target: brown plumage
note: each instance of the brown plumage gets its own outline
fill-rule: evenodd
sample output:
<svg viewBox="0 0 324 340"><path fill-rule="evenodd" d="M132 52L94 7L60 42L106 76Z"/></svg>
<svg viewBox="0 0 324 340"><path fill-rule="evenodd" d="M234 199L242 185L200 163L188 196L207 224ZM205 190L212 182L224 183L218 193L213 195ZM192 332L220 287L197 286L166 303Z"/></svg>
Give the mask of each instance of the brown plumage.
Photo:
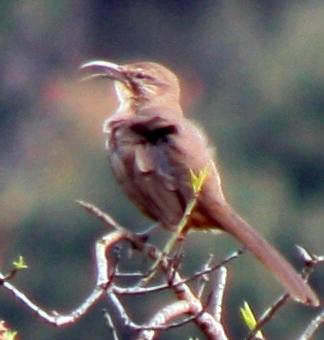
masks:
<svg viewBox="0 0 324 340"><path fill-rule="evenodd" d="M104 132L108 134L107 145L108 153L113 171L120 185L128 196L142 212L152 219L161 223L166 229L173 230L182 218L187 204L194 197L190 179L190 170L197 174L207 166L208 173L194 209L186 227L198 229L219 229L231 234L252 252L274 275L291 296L300 302L317 306L319 301L316 295L282 255L255 230L235 213L224 197L221 185L221 179L206 139L198 128L184 116L179 100L180 89L177 77L168 69L156 63L146 62L120 66L106 61L93 61L82 65L82 68L99 68L103 73L91 75L87 78L104 77L113 79L120 105L116 112L104 123Z"/></svg>

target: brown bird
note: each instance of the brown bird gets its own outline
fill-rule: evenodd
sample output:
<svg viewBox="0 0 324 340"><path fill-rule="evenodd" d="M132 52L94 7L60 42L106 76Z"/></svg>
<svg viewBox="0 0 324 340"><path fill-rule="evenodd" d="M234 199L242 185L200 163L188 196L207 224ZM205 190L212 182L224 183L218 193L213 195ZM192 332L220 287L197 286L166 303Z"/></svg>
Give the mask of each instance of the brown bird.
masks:
<svg viewBox="0 0 324 340"><path fill-rule="evenodd" d="M318 297L282 255L255 230L235 213L224 197L219 173L213 159L213 154L203 133L189 120L184 116L180 103L180 89L177 77L168 69L157 63L146 62L123 65L98 60L82 64L81 69L99 69L100 73L90 75L86 78L106 77L114 80L115 87L120 105L115 113L104 124L104 132L108 135L107 148L113 172L124 191L143 213L152 219L161 223L166 229L175 230L183 216L187 205L194 197L190 172L199 174L203 169L207 169L207 175L194 208L185 228L204 229L219 229L232 235L251 251L271 272L293 298L299 302L316 306L319 305Z"/></svg>

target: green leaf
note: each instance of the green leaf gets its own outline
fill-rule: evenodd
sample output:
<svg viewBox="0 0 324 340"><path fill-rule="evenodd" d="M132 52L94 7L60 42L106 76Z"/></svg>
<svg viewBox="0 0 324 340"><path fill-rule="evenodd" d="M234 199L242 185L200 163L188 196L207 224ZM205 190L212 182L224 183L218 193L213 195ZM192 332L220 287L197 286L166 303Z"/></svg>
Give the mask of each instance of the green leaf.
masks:
<svg viewBox="0 0 324 340"><path fill-rule="evenodd" d="M6 340L15 340L17 335L18 335L18 332L16 331L9 330L7 331L3 334L3 338L1 339Z"/></svg>
<svg viewBox="0 0 324 340"><path fill-rule="evenodd" d="M248 303L245 300L243 308L240 308L240 311L245 323L250 330L252 330L256 327L257 323L257 321L252 310L251 309ZM256 337L260 339L264 339L264 337L261 331L259 331L256 333Z"/></svg>
<svg viewBox="0 0 324 340"><path fill-rule="evenodd" d="M28 266L25 261L23 257L24 256L19 256L19 257L18 261L14 261L13 264L14 268L17 270L27 269L28 267Z"/></svg>
<svg viewBox="0 0 324 340"><path fill-rule="evenodd" d="M191 183L195 196L197 196L201 190L204 183L208 174L208 168L206 165L199 173L197 176L190 168Z"/></svg>

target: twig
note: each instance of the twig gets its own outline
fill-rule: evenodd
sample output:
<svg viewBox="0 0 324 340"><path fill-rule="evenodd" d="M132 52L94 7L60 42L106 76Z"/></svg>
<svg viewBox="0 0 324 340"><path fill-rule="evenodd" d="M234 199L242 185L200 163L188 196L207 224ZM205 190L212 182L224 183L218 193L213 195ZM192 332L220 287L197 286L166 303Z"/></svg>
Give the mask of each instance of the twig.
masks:
<svg viewBox="0 0 324 340"><path fill-rule="evenodd" d="M105 235L96 242L96 270L97 268L96 286L87 298L83 301L81 305L68 314L62 315L56 312L47 312L43 310L35 304L25 295L7 281L5 276L0 273L0 284L38 316L43 320L51 324L58 326L74 323L81 317L96 303L105 295L113 304L125 326L142 331L145 327L152 328L153 325L156 329L149 331L154 332L172 327L178 327L185 323L193 321L202 331L206 335L207 339L220 340L227 340L222 324L216 320L214 316L207 312L206 308L211 301L211 297L205 307L197 295L184 282L178 271L173 272L172 284L167 285L173 290L179 303L173 303L158 311L147 325L137 325L132 322L118 296L127 293L139 291L139 287L128 291L116 285L115 280L117 274L116 267L116 261L108 261L107 254L112 247L117 243L123 240L127 240L139 250L156 260L162 254L154 247L146 243L139 237L126 230L117 223L108 215L104 213L98 208L90 204L83 202L78 203L101 220L114 231ZM190 316L178 323L165 324L161 325L156 323L157 318L162 315L167 320L167 315L180 317L184 314L181 308L174 308L181 305L186 305L186 314ZM159 265L164 272L168 274L171 261L165 258ZM203 273L212 271L212 268L208 268ZM145 289L146 293L152 291L147 287ZM199 278L199 274L194 276Z"/></svg>
<svg viewBox="0 0 324 340"><path fill-rule="evenodd" d="M2 281L2 286L6 289L18 300L29 309L35 313L39 317L45 321L56 326L60 326L73 323L75 322L83 315L99 300L103 293L102 288L96 287L80 306L68 314L66 315L60 315L54 311L49 313L43 310L29 299L29 298L10 283L6 281ZM0 273L0 279L4 279L4 275Z"/></svg>
<svg viewBox="0 0 324 340"><path fill-rule="evenodd" d="M173 283L171 287L176 295L179 301L185 300L190 306L190 313L193 317L194 321L207 337L209 339L225 340L227 338L222 325L218 322L208 313L204 311L200 316L199 313L204 310L200 300L197 297L186 284L182 283L182 278L177 271L174 275ZM82 202L82 205L86 207L90 212L94 214L106 223L122 232L124 237L132 243L134 242L136 247L141 251L148 254L154 258L159 258L161 253L157 252L155 248L144 243L142 241L139 237L137 237L120 226L109 216L104 213L98 208L92 205ZM110 299L114 300L114 303L120 314L124 320L130 320L126 312L116 295L118 291L114 285L114 289L108 294ZM168 262L164 259L159 264L160 268L167 273L169 269ZM132 325L132 323L126 322L127 326Z"/></svg>
<svg viewBox="0 0 324 340"><path fill-rule="evenodd" d="M320 325L324 323L324 310L322 310L312 321L308 326L302 333L301 336L296 340L307 340L311 339L311 338L319 327Z"/></svg>
<svg viewBox="0 0 324 340"><path fill-rule="evenodd" d="M214 289L212 290L210 302L211 309L211 313L215 318L218 322L221 322L222 310L224 295L226 285L227 277L227 270L225 267L221 267L215 274L215 282Z"/></svg>
<svg viewBox="0 0 324 340"><path fill-rule="evenodd" d="M289 300L290 296L289 294L284 294L278 298L270 308L266 310L264 314L259 318L257 325L254 330L249 333L245 340L252 340L257 331L261 329L266 323L270 321L276 312ZM324 257L316 255L311 253L301 246L297 245L298 251L305 265L302 272L302 276L307 282L316 265L320 263L324 262ZM317 318L310 324L309 328L305 332L310 330L316 324L318 328L317 321L316 323ZM309 339L308 337L304 340Z"/></svg>
<svg viewBox="0 0 324 340"><path fill-rule="evenodd" d="M277 299L270 308L267 309L264 314L260 317L256 326L248 335L245 339L246 340L250 340L254 339L256 332L260 330L267 322L271 320L274 315L280 308L284 306L285 303L289 300L290 296L289 294L284 294Z"/></svg>
<svg viewBox="0 0 324 340"><path fill-rule="evenodd" d="M198 297L201 298L203 294L206 284L209 280L209 278L207 274L205 273L199 277L197 281L198 285ZM213 255L210 255L203 267L202 271L205 271L209 269L210 268L210 264L213 258Z"/></svg>
<svg viewBox="0 0 324 340"><path fill-rule="evenodd" d="M107 324L111 332L113 339L114 340L119 340L119 338L114 324L110 315L107 310L104 310L104 316L107 322Z"/></svg>

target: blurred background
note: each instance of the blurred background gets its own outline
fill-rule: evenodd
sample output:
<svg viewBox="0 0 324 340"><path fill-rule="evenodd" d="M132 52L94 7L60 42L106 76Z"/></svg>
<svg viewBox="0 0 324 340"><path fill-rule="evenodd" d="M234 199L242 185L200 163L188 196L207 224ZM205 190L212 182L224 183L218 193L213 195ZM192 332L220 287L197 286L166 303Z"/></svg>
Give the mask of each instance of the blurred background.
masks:
<svg viewBox="0 0 324 340"><path fill-rule="evenodd" d="M45 0L1 0L0 8L0 267L6 272L19 255L24 255L30 269L22 272L13 280L28 296L48 310L67 312L78 305L92 289L94 282L93 250L95 240L106 232L103 226L74 203L77 198L93 202L113 215L122 224L133 230L141 231L151 224L124 197L111 176L104 148L105 137L102 132L102 123L115 109L117 104L111 83L106 81L80 82L79 66L82 62L98 58L120 63L142 60L159 62L173 69L181 78L183 107L187 114L206 130L213 145L217 145L217 152L227 196L237 211L273 243L300 269L301 265L294 245L299 244L316 253L323 254L324 194L324 5L323 1L275 0L220 1L214 0L135 1ZM251 303L257 314L262 312L282 290L268 273L248 254L229 266L230 274L225 303L224 321L231 339L241 339L247 332L238 311L245 299ZM21 339L107 339L108 330L102 315L102 308L108 307L104 301L76 324L60 329L45 324L30 313L2 289L0 295L0 317L18 331ZM190 235L186 250L187 273L198 269L211 252L219 260L240 246L226 235L211 237L202 232ZM315 310L291 302L265 329L270 338L291 339L296 337L316 314ZM157 308L172 300L172 295L163 295L129 300L131 314L137 322L145 321ZM191 325L163 333L161 339L204 337ZM318 268L310 281L323 300L324 271ZM323 327L314 339L324 339Z"/></svg>

